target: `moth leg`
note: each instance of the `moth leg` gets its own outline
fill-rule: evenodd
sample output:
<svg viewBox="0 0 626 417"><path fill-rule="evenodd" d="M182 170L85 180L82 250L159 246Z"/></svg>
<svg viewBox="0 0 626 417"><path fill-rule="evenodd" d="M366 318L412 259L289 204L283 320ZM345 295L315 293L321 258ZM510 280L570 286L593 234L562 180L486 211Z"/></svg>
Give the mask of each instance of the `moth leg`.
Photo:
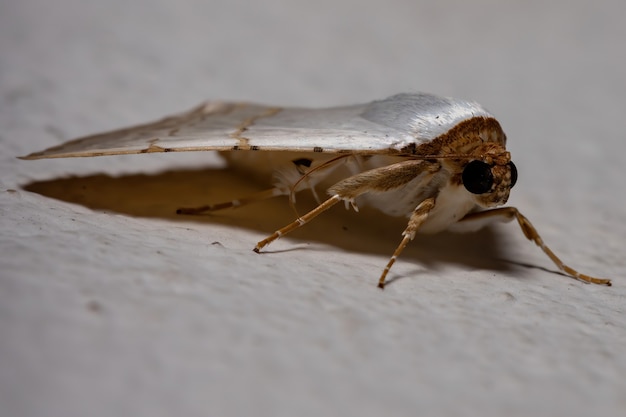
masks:
<svg viewBox="0 0 626 417"><path fill-rule="evenodd" d="M273 234L259 242L257 244L253 250L258 253L259 253L261 249L282 236L302 226L320 214L336 204L343 199L338 195L334 195L306 214L284 227L274 232Z"/></svg>
<svg viewBox="0 0 626 417"><path fill-rule="evenodd" d="M293 207L295 204L295 194L308 188L309 189L317 203L321 205L321 201L315 189L316 184L330 174L335 169L340 166L339 161L344 160L351 155L341 155L312 168L313 160L308 158L298 158L291 161L291 163L278 167L274 173L274 187L263 191L258 192L243 198L236 199L231 201L195 207L181 208L177 209L177 214L188 214L195 215L210 211L215 211L230 208L234 208L279 196L289 196L289 202Z"/></svg>
<svg viewBox="0 0 626 417"><path fill-rule="evenodd" d="M440 164L422 160L409 160L366 171L345 179L330 187L328 192L333 196L311 211L290 224L278 230L265 239L259 242L253 250L258 253L265 246L282 236L302 226L317 216L342 200L356 209L355 199L361 195L370 192L384 192L400 188L412 181L417 179L424 183L428 183L434 174L440 170ZM388 263L379 280L379 287L383 288L386 275L398 256L402 251L409 241L413 239L418 228L424 222L435 203L435 197L430 197L423 200L414 211L409 220L408 226L403 233L404 237Z"/></svg>
<svg viewBox="0 0 626 417"><path fill-rule="evenodd" d="M459 226L469 226L468 228L462 227L464 229L475 229L472 224L482 225L496 221L508 222L515 218L518 222L526 238L533 242L543 250L543 251L561 271L574 278L584 282L610 286L612 285L610 279L596 278L581 273L563 263L543 241L534 227L527 218L520 213L516 207L502 207L489 210L467 214L459 223Z"/></svg>
<svg viewBox="0 0 626 417"><path fill-rule="evenodd" d="M397 258L411 240L413 240L417 231L427 218L430 212L435 206L435 198L431 197L424 200L418 205L411 215L407 226L402 234L403 238L391 257L381 275L378 284L379 288L384 289L386 276Z"/></svg>
<svg viewBox="0 0 626 417"><path fill-rule="evenodd" d="M276 187L270 189L258 192L242 198L220 203L195 207L180 208L176 210L176 214L188 214L195 215L210 211L215 211L230 208L234 208L260 201L279 196L287 195L290 193L283 189Z"/></svg>

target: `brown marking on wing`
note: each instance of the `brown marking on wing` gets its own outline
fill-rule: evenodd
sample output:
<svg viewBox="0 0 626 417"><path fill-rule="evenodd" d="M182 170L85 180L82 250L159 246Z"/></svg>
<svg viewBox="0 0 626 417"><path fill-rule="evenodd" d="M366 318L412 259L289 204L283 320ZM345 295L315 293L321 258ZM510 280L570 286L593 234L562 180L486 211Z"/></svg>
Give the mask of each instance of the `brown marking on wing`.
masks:
<svg viewBox="0 0 626 417"><path fill-rule="evenodd" d="M261 149L257 146L249 146L250 139L242 135L258 120L264 118L271 117L283 110L279 107L270 107L263 112L242 121L242 123L238 126L234 132L229 135L232 138L236 139L240 142L238 146L238 150L257 150Z"/></svg>

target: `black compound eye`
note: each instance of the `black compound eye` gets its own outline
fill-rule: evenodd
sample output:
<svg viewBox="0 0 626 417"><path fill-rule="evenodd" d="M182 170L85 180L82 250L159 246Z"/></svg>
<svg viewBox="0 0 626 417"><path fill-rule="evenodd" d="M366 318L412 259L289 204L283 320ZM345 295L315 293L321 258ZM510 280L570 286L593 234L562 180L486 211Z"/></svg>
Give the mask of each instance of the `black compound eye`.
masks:
<svg viewBox="0 0 626 417"><path fill-rule="evenodd" d="M518 176L518 173L516 167L513 163L514 162L510 162L508 163L510 170L510 174L511 178L510 185L511 188L516 184Z"/></svg>
<svg viewBox="0 0 626 417"><path fill-rule="evenodd" d="M466 165L462 174L462 180L465 187L470 193L477 194L482 194L491 190L493 183L493 175L491 171L491 167L487 164L478 160L474 160Z"/></svg>

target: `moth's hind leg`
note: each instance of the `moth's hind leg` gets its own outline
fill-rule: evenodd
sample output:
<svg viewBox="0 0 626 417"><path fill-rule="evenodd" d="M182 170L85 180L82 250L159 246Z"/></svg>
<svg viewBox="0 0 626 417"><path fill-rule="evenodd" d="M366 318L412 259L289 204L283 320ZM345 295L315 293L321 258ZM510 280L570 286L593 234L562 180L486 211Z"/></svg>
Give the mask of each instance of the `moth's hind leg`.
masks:
<svg viewBox="0 0 626 417"><path fill-rule="evenodd" d="M309 189L318 204L322 204L315 189L316 185L330 174L340 165L338 162L346 160L349 155L342 155L328 160L315 161L311 158L303 157L298 157L282 164L274 171L273 177L273 183L274 187L250 195L245 197L225 202L205 205L197 207L188 207L176 209L177 214L184 214L195 215L207 212L240 207L249 204L280 196L289 196L291 205L295 204L295 196L297 192Z"/></svg>
<svg viewBox="0 0 626 417"><path fill-rule="evenodd" d="M516 207L502 207L468 214L450 229L454 231L471 231L476 230L486 225L497 221L502 222L507 222L516 219L527 239L535 243L552 261L559 269L568 275L583 282L611 286L610 279L598 278L583 274L563 263L543 241L534 227L527 218L520 213Z"/></svg>
<svg viewBox="0 0 626 417"><path fill-rule="evenodd" d="M274 186L273 188L255 193L246 197L241 198L225 202L194 207L190 207L180 208L176 210L176 214L181 214L196 215L211 211L215 211L230 208L234 208L283 195L289 195L288 191Z"/></svg>

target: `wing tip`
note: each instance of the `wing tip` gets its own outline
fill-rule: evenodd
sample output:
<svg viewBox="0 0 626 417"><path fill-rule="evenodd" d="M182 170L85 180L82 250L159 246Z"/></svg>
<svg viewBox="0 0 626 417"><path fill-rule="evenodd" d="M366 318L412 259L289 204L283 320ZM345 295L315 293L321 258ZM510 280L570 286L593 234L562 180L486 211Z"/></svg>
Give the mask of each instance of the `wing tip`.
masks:
<svg viewBox="0 0 626 417"><path fill-rule="evenodd" d="M95 156L116 155L121 153L93 152L63 152L55 153L50 150L43 150L45 151L36 152L23 156L18 156L15 158L22 160L29 160L52 159L68 158L77 157L90 157Z"/></svg>
<svg viewBox="0 0 626 417"><path fill-rule="evenodd" d="M22 156L18 156L15 158L22 160L32 160L43 159L47 157L46 155L41 152L35 152L30 154Z"/></svg>

